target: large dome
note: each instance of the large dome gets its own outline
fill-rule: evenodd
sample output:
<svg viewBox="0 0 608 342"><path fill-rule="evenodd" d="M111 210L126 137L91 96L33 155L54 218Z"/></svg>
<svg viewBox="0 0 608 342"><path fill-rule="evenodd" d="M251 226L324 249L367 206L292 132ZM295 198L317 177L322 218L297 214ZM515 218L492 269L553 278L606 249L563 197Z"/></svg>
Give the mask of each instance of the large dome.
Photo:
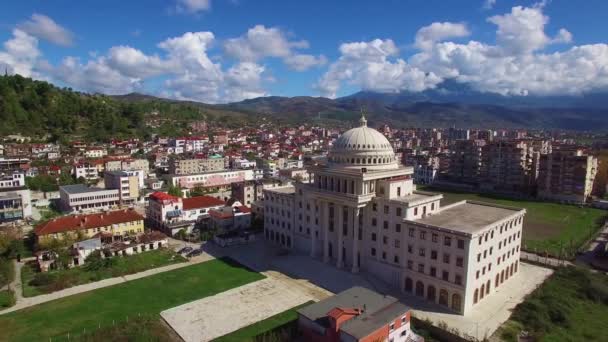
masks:
<svg viewBox="0 0 608 342"><path fill-rule="evenodd" d="M369 170L380 170L398 168L398 164L392 146L385 136L376 130L368 127L365 117L361 117L360 126L349 130L342 134L334 143L328 155L328 160L332 166L357 169L362 168L366 168Z"/></svg>

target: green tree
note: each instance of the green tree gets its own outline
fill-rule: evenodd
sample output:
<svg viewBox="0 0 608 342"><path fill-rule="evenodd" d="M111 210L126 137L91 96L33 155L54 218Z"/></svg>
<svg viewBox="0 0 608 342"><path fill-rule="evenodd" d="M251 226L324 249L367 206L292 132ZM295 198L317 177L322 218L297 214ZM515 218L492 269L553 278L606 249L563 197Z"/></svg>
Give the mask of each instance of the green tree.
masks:
<svg viewBox="0 0 608 342"><path fill-rule="evenodd" d="M179 186L170 185L168 189L168 194L179 197L183 197L183 192Z"/></svg>

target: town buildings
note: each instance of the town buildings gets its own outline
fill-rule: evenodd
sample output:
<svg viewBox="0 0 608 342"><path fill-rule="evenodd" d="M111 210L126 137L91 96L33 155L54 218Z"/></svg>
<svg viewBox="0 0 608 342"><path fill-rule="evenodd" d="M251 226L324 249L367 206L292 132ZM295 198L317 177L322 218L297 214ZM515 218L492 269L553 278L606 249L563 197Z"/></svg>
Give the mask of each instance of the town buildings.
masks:
<svg viewBox="0 0 608 342"><path fill-rule="evenodd" d="M554 150L549 154L540 155L538 182L538 198L577 203L583 203L590 199L598 167L598 161L596 157L585 154L582 149L559 148Z"/></svg>
<svg viewBox="0 0 608 342"><path fill-rule="evenodd" d="M8 222L12 222L22 220L31 217L32 213L31 195L30 190L25 187L25 174L21 172L8 172L10 173L0 175L0 224Z"/></svg>
<svg viewBox="0 0 608 342"><path fill-rule="evenodd" d="M230 170L206 172L197 174L181 175L168 175L168 183L172 185L187 189L191 189L197 187L213 189L219 190L229 188L232 183L254 180L254 170L247 169L249 170Z"/></svg>
<svg viewBox="0 0 608 342"><path fill-rule="evenodd" d="M103 189L95 187L88 187L83 184L77 184L73 185L67 185L59 187L60 198L59 203L60 210L67 212L80 211L87 211L103 209L107 210L120 204L121 199L120 194L118 189Z"/></svg>
<svg viewBox="0 0 608 342"><path fill-rule="evenodd" d="M482 161L479 174L479 181L481 189L493 191L518 192L527 193L535 182L535 168L537 167L538 153L525 141L496 141L489 143L482 147Z"/></svg>
<svg viewBox="0 0 608 342"><path fill-rule="evenodd" d="M411 309L393 297L382 295L362 287L354 287L330 297L297 310L298 316L298 328L303 341L318 342L358 341L424 342L423 338L415 334L411 328Z"/></svg>
<svg viewBox="0 0 608 342"><path fill-rule="evenodd" d="M109 239L111 241L119 241L129 235L135 235L144 232L144 217L131 209L124 209L126 210L111 211L89 214L85 214L62 216L37 225L34 230L39 242L48 242L53 239L61 240L67 237L75 238L80 235L85 238L89 238L97 236Z"/></svg>
<svg viewBox="0 0 608 342"><path fill-rule="evenodd" d="M313 181L263 191L265 238L286 247L305 252L328 263L357 272L364 270L406 292L410 292L449 308L455 312L465 314L484 298L493 293L513 274L517 272L523 218L526 210L468 201L463 201L441 208L439 203L443 195L415 190L412 180L413 169L399 164L388 140L377 131L368 127L366 120L362 117L361 126L345 132L334 144L328 155L327 163L312 167Z"/></svg>
<svg viewBox="0 0 608 342"><path fill-rule="evenodd" d="M174 156L169 159L169 173L179 175L198 174L210 171L219 171L225 169L225 159L220 156L213 156L206 158L193 158L191 159Z"/></svg>

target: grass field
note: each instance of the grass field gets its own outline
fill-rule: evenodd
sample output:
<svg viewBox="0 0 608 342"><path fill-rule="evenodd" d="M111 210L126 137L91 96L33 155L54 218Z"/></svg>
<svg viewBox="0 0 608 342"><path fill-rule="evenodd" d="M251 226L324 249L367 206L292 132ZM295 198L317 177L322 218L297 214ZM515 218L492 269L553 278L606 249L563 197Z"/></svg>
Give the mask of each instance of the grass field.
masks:
<svg viewBox="0 0 608 342"><path fill-rule="evenodd" d="M521 330L527 331L538 341L606 341L606 318L608 314L608 276L601 273L592 273L585 269L571 267L558 269L541 287L536 290L522 303L516 307L510 320L505 323L494 335L506 341L517 341L517 336Z"/></svg>
<svg viewBox="0 0 608 342"><path fill-rule="evenodd" d="M236 331L213 340L215 342L226 342L249 341L254 341L256 336L265 335L272 335L273 333L280 334L277 330L293 321L297 319L297 315L296 310L302 307L312 304L313 302L311 301L285 311L261 321L240 329ZM268 340L275 340L269 337Z"/></svg>
<svg viewBox="0 0 608 342"><path fill-rule="evenodd" d="M54 341L66 339L68 332L72 336L82 333L85 329L90 332L101 326L100 334L105 327L113 326L113 321L123 321L128 317L134 318L140 315L151 315L156 319L161 311L255 281L262 279L263 275L252 271L228 259L210 261L100 289L67 297L4 315L0 315L0 341L48 341L50 337Z"/></svg>
<svg viewBox="0 0 608 342"><path fill-rule="evenodd" d="M142 317L132 318L127 322L122 322L111 327L104 328L102 335L96 331L76 336L70 338L70 341L83 342L96 342L119 341L164 342L174 342L179 340L174 334L158 317L148 316L140 316Z"/></svg>
<svg viewBox="0 0 608 342"><path fill-rule="evenodd" d="M14 293L10 290L0 290L0 309L2 309L10 307L14 305L15 304L15 300Z"/></svg>
<svg viewBox="0 0 608 342"><path fill-rule="evenodd" d="M14 264L12 260L7 259L0 257L0 288L4 287L14 279Z"/></svg>
<svg viewBox="0 0 608 342"><path fill-rule="evenodd" d="M539 253L548 253L554 256L563 256L567 258L573 257L578 249L587 241L590 236L601 228L608 213L604 210L592 208L582 208L575 206L555 203L508 199L504 199L491 195L455 192L432 188L424 188L423 190L438 192L444 195L441 205L445 205L466 199L494 203L527 209L523 230L523 249L530 251L535 251Z"/></svg>
<svg viewBox="0 0 608 342"><path fill-rule="evenodd" d="M186 261L186 259L169 249L160 249L156 250L124 257L113 257L114 263L109 267L97 270L87 270L85 266L70 268L72 269L53 271L41 274L34 271L35 263L26 265L22 269L21 275L23 287L23 293L24 297L30 297L100 280L115 277L122 276L172 264ZM39 281L40 285L35 285L32 281L38 276L39 277L44 277L44 281Z"/></svg>

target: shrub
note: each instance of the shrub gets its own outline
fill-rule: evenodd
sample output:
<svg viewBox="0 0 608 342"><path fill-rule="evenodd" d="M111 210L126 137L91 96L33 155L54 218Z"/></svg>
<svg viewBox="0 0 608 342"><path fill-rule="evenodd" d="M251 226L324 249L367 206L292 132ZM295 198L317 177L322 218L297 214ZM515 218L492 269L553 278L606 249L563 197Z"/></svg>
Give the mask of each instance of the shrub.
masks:
<svg viewBox="0 0 608 342"><path fill-rule="evenodd" d="M54 282L54 276L48 273L37 273L32 280L29 281L28 285L38 287L47 286Z"/></svg>

